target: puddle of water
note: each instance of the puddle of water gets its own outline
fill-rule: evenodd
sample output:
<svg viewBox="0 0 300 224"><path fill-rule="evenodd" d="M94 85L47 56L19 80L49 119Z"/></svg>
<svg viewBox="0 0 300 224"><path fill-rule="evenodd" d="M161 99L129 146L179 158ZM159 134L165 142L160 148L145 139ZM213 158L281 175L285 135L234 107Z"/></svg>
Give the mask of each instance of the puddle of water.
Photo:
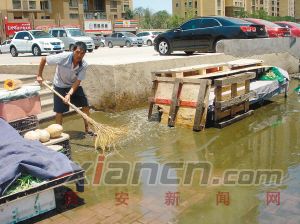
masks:
<svg viewBox="0 0 300 224"><path fill-rule="evenodd" d="M147 121L147 108L142 108L115 114L95 113L91 115L96 121L116 126L123 125L128 128L128 135L121 143L119 153L108 157L106 161L120 161L132 164L138 162L156 164L160 173L167 162L174 162L180 166L180 162L185 165L189 162L207 163L212 166L211 176L221 178L225 170L232 169L254 172L259 169L282 170L283 181L280 185L256 184L233 186L228 186L213 184L203 186L199 184L201 174L196 172L191 185L178 184L166 185L157 182L153 185L149 184L150 171L142 171L140 182L134 186L131 182L123 185L106 185L102 183L96 186L87 186L83 196L88 206L100 203L115 203L115 194L122 191L129 193L129 202L135 210L141 214L147 214L150 205L152 210L156 208L164 218L172 223L264 223L278 222L289 217L296 217L300 210L300 192L299 188L300 180L300 123L299 119L300 103L300 98L295 92L291 92L286 101L283 96L276 97L273 102L255 110L254 115L223 129L210 128L197 134L191 130L179 127L169 128L159 123ZM77 115L65 119L64 128L71 136L73 159L81 164L88 161L95 163L97 156L93 149L93 140L82 138L83 123ZM167 192L179 192L180 196L179 206L167 206L166 197ZM184 169L174 167L170 166L169 178L184 179ZM270 192L280 192L280 205L267 204L267 197ZM217 201L219 192L229 193L229 205L227 206ZM87 177L92 183L95 167L86 165L87 169ZM299 84L292 81L290 89ZM133 175L133 167L128 174ZM158 175L158 180L164 175Z"/></svg>

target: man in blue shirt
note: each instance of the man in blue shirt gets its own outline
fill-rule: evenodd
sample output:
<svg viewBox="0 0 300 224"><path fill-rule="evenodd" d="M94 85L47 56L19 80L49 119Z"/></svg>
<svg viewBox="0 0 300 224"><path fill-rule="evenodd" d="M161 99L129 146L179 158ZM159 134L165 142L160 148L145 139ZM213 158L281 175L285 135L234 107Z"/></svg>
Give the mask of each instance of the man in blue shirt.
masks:
<svg viewBox="0 0 300 224"><path fill-rule="evenodd" d="M85 79L86 72L88 64L83 59L87 50L87 47L84 42L76 42L72 52L67 52L55 55L51 55L46 57L42 57L39 67L39 71L37 76L37 80L40 84L43 80L42 75L46 63L49 65L56 65L56 70L53 81L54 89L58 92L64 97L64 101L58 97L59 96L54 95L54 112L56 112L56 124L62 124L63 118L63 114L69 110L69 106L66 102L70 102L78 107L82 107L82 111L89 116L89 104L82 87L80 85L81 81ZM87 120L84 120L85 132L92 135L93 133L89 128Z"/></svg>

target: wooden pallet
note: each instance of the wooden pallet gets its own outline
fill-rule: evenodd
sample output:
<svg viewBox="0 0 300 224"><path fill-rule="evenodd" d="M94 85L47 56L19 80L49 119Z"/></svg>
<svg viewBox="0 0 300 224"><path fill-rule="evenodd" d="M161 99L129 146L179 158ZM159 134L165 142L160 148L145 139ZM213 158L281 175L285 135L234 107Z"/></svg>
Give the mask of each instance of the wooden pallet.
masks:
<svg viewBox="0 0 300 224"><path fill-rule="evenodd" d="M152 77L171 77L176 78L191 77L197 75L203 75L210 74L215 72L228 71L229 69L227 63L218 63L216 64L205 64L194 66L183 67L165 70L162 70L155 72L152 73Z"/></svg>
<svg viewBox="0 0 300 224"><path fill-rule="evenodd" d="M215 99L214 103L215 107L214 116L215 127L222 128L233 123L253 114L253 111L249 110L249 100L253 93L250 90L250 80L256 77L256 73L244 73L221 78L214 80L215 90Z"/></svg>
<svg viewBox="0 0 300 224"><path fill-rule="evenodd" d="M149 109L148 118L151 119L154 104L157 105L163 111L162 115L161 122L168 125L168 126L173 127L178 124L183 126L192 127L194 131L202 131L205 127L206 119L211 81L204 79L174 78L166 77L155 77L153 80L153 84L152 91L153 97L149 98L150 105Z"/></svg>

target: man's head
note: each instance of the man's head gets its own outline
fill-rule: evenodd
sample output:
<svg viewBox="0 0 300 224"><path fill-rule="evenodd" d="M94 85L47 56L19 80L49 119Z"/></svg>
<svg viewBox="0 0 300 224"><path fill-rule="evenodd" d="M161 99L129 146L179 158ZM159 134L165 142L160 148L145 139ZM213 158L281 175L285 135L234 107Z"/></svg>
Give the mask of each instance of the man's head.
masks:
<svg viewBox="0 0 300 224"><path fill-rule="evenodd" d="M84 57L87 50L87 47L85 43L80 41L78 42L76 42L73 49L73 62L78 63L81 61L82 61L83 57Z"/></svg>

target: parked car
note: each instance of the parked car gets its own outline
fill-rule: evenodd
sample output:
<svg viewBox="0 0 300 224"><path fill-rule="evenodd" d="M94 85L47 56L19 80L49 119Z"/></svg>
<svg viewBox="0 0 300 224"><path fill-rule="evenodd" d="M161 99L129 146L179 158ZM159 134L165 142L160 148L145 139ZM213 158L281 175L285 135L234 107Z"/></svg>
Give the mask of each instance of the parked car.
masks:
<svg viewBox="0 0 300 224"><path fill-rule="evenodd" d="M223 39L234 39L257 38L263 38L268 37L264 25L258 25L236 18L216 16L209 17L201 17L192 19L183 24L179 27L175 29L167 31L157 36L154 41L154 48L162 55L168 55L175 51L183 51L187 54L192 54L196 51L205 52L215 52L216 50L217 42Z"/></svg>
<svg viewBox="0 0 300 224"><path fill-rule="evenodd" d="M1 44L0 49L0 54L7 53L11 52L10 51L11 40L6 40Z"/></svg>
<svg viewBox="0 0 300 224"><path fill-rule="evenodd" d="M53 28L49 30L49 33L56 37L62 41L63 41L66 47L66 49L72 51L75 43L79 41L80 41L84 42L87 46L88 51L91 52L93 51L95 47L94 42L92 38L87 36L78 28Z"/></svg>
<svg viewBox="0 0 300 224"><path fill-rule="evenodd" d="M51 53L55 52L58 53L64 51L64 45L62 41L56 38L55 38L50 34L41 30L30 30L28 31L22 31L16 32L11 42L10 47L10 52L13 57L17 57L19 53L31 53L35 56L39 56L43 53Z"/></svg>
<svg viewBox="0 0 300 224"><path fill-rule="evenodd" d="M282 21L278 22L273 22L276 24L282 27L284 27L289 28L291 32L291 36L296 37L300 37L300 24L293 22Z"/></svg>
<svg viewBox="0 0 300 224"><path fill-rule="evenodd" d="M144 44L149 45L147 46L152 46L153 44L153 42L156 36L162 32L150 31L144 31L146 32L141 32L137 34L137 38L138 37L142 38Z"/></svg>
<svg viewBox="0 0 300 224"><path fill-rule="evenodd" d="M85 33L85 35L91 37L93 40L95 45L95 49L98 49L100 47L105 47L105 38L103 36L91 33Z"/></svg>
<svg viewBox="0 0 300 224"><path fill-rule="evenodd" d="M255 24L261 25L265 25L267 31L270 38L282 37L286 37L291 36L290 28L282 27L272 22L266 20L253 18L244 18L244 20Z"/></svg>
<svg viewBox="0 0 300 224"><path fill-rule="evenodd" d="M135 34L128 32L115 32L117 33L113 33L110 37L106 37L106 44L111 48L115 46L116 46L125 47L123 46L129 47L136 46L140 47L143 45L143 41L142 39L137 37Z"/></svg>

